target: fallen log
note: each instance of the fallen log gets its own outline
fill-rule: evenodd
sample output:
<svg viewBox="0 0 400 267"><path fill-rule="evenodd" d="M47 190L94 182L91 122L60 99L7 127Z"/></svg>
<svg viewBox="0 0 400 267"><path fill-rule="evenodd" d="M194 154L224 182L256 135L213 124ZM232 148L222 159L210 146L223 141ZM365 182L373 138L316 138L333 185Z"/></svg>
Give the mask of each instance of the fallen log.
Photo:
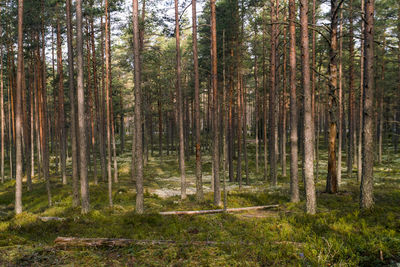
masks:
<svg viewBox="0 0 400 267"><path fill-rule="evenodd" d="M236 241L227 241L223 242L211 241L186 241L164 240L140 240L117 238L89 238L67 237L57 237L54 242L56 247L102 247L106 246L111 247L123 247L131 245L172 245L170 244L183 245L206 246L229 245L254 245L254 242ZM272 241L271 243L278 245L289 245L300 246L304 244L290 241Z"/></svg>
<svg viewBox="0 0 400 267"><path fill-rule="evenodd" d="M160 215L189 215L206 214L210 214L228 212L236 212L252 210L258 210L272 208L276 208L280 206L278 205L268 205L266 206L255 206L251 207L235 208L229 208L225 210L223 209L208 210L188 211L175 211L159 212Z"/></svg>
<svg viewBox="0 0 400 267"><path fill-rule="evenodd" d="M56 246L63 247L69 246L78 247L97 247L101 246L118 247L122 247L130 245L163 245L168 244L191 245L202 245L202 246L226 244L226 242L204 241L185 241L181 242L172 240L140 240L117 238L88 238L66 237L57 237L54 242Z"/></svg>
<svg viewBox="0 0 400 267"><path fill-rule="evenodd" d="M44 222L55 221L65 221L66 219L67 218L57 217L38 217L38 220L40 220Z"/></svg>

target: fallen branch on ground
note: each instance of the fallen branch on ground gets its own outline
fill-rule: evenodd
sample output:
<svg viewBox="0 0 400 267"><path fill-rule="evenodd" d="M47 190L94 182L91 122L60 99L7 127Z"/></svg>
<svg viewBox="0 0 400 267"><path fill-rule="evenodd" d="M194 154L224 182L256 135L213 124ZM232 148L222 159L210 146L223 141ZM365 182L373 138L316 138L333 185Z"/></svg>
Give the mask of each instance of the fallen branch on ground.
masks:
<svg viewBox="0 0 400 267"><path fill-rule="evenodd" d="M122 247L134 244L137 245L161 245L170 244L193 245L204 245L202 246L212 245L229 244L226 242L204 241L185 241L181 242L172 240L140 240L113 238L88 238L66 237L57 237L54 242L58 246L80 246L87 247L108 246L113 247L115 246Z"/></svg>
<svg viewBox="0 0 400 267"><path fill-rule="evenodd" d="M233 241L222 242L212 241L185 241L163 240L136 240L132 239L112 238L88 238L66 237L57 237L54 242L57 247L98 247L102 246L117 247L123 247L131 245L166 245L170 244L185 245L206 246L225 245L234 245L238 244L243 245L253 245L253 242L247 242L241 241L237 242ZM273 244L281 245L286 244L297 246L301 246L303 243L299 243L290 241L274 241Z"/></svg>
<svg viewBox="0 0 400 267"><path fill-rule="evenodd" d="M270 208L276 208L280 206L278 205L268 205L266 206L256 206L252 207L234 208L229 208L225 211L224 209L208 210L188 211L175 211L159 212L160 215L187 215L206 214L220 213L227 212L236 212L252 210L258 210Z"/></svg>
<svg viewBox="0 0 400 267"><path fill-rule="evenodd" d="M57 217L38 217L38 219L44 222L55 221L65 221L66 219L67 218Z"/></svg>

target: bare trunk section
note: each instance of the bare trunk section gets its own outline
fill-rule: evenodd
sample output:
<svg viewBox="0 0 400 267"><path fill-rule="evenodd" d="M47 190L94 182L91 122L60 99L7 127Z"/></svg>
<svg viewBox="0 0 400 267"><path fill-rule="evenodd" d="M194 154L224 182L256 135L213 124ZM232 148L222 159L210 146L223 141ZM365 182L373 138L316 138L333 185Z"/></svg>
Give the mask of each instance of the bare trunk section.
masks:
<svg viewBox="0 0 400 267"><path fill-rule="evenodd" d="M220 185L219 172L220 165L219 152L219 122L218 118L219 110L218 97L219 99L218 90L218 83L217 60L217 38L216 11L215 0L210 0L211 18L211 73L212 77L213 97L213 151L214 173L214 205L218 206L221 205Z"/></svg>
<svg viewBox="0 0 400 267"><path fill-rule="evenodd" d="M304 134L304 176L306 196L306 210L308 214L316 214L316 197L314 179L313 162L314 158L313 153L314 149L312 107L312 94L310 86L309 38L308 35L308 0L300 0L300 14L301 36L301 46L302 68L302 82L304 93L303 103L304 113L304 120L303 124Z"/></svg>
<svg viewBox="0 0 400 267"><path fill-rule="evenodd" d="M282 80L283 78L282 87L282 93L281 116L281 137L280 135L281 141L281 151L280 156L281 158L282 176L285 177L287 176L286 165L286 139L287 139L286 135L287 131L286 132L287 104L287 91L286 93L287 87L287 30L286 26L284 26L283 33L283 63L282 61L283 67L283 75ZM286 23L287 19L286 13L284 16L284 23L285 21Z"/></svg>
<svg viewBox="0 0 400 267"><path fill-rule="evenodd" d="M374 203L373 196L373 183L374 147L374 89L374 12L374 0L365 0L365 42L364 40L365 48L364 55L365 59L364 66L365 70L364 75L364 89L363 118L362 161L362 177L360 189L360 207L363 209L368 209L372 207Z"/></svg>
<svg viewBox="0 0 400 267"><path fill-rule="evenodd" d="M362 177L362 156L363 130L363 112L364 90L364 86L365 58L364 54L365 50L365 42L361 41L361 48L360 69L360 85L359 108L359 124L358 143L357 172L357 181L360 182ZM365 1L361 0L361 40L364 40L365 38L365 18L364 20L365 12Z"/></svg>
<svg viewBox="0 0 400 267"><path fill-rule="evenodd" d="M71 133L72 165L72 174L73 196L72 205L75 207L79 205L79 180L78 159L78 155L79 151L77 141L77 121L75 103L74 66L73 49L72 44L73 40L71 14L71 0L67 0L66 3L67 35L68 55L69 86L69 95L71 106Z"/></svg>
<svg viewBox="0 0 400 267"><path fill-rule="evenodd" d="M259 115L259 90L258 69L258 61L257 44L258 32L257 25L255 22L254 37L254 43L253 47L254 59L254 71L255 89L254 87L255 93L255 145L255 155L256 173L259 173L259 124L260 120Z"/></svg>
<svg viewBox="0 0 400 267"><path fill-rule="evenodd" d="M67 147L66 139L65 126L64 103L64 76L63 72L62 51L61 28L60 19L57 15L57 65L58 87L58 117L59 135L60 151L60 155L62 178L63 185L67 184L66 167L66 145Z"/></svg>
<svg viewBox="0 0 400 267"><path fill-rule="evenodd" d="M329 134L328 157L328 170L326 186L326 191L330 193L338 193L338 186L336 154L336 137L337 133L338 113L338 108L340 108L338 101L338 86L337 75L338 77L337 68L337 61L338 53L337 49L338 43L337 33L338 19L338 14L339 8L337 0L331 0L331 9L330 14L331 18L330 39L330 50L329 57L330 55L329 68L329 97L328 101L329 117Z"/></svg>
<svg viewBox="0 0 400 267"><path fill-rule="evenodd" d="M382 55L381 64L381 84L378 89L378 94L377 94L379 98L377 103L378 105L378 124L379 122L378 129L378 161L380 165L382 162L382 150L383 136L384 114L384 99L385 77L385 59L386 39L384 35L384 37L382 51L383 51Z"/></svg>
<svg viewBox="0 0 400 267"><path fill-rule="evenodd" d="M133 23L134 64L134 71L135 93L135 105L134 109L135 115L135 125L134 144L136 145L135 150L135 157L132 161L136 163L136 176L135 174L136 182L136 213L142 214L144 210L144 206L143 185L143 153L142 134L141 97L142 97L140 76L141 74L140 41L139 40L139 29L138 6L138 0L133 0L133 13L132 17Z"/></svg>
<svg viewBox="0 0 400 267"><path fill-rule="evenodd" d="M201 139L200 126L201 128L200 121L200 107L199 84L199 74L198 59L197 36L197 19L196 0L192 0L192 24L193 30L192 34L193 44L193 56L194 72L195 94L194 98L195 104L195 124L196 146L196 168L195 172L196 176L196 199L201 202L204 198L203 191L202 179L201 160Z"/></svg>
<svg viewBox="0 0 400 267"><path fill-rule="evenodd" d="M19 0L18 3L18 62L17 79L16 102L16 112L15 116L16 122L16 175L15 210L16 214L22 213L22 180L23 172L22 168L23 164L22 159L22 116L21 112L22 108L21 106L22 90L22 80L25 78L22 76L23 72L23 16L24 4L23 0Z"/></svg>
<svg viewBox="0 0 400 267"><path fill-rule="evenodd" d="M92 88L92 80L90 68L91 58L90 44L90 40L89 38L86 40L87 60L87 64L88 68L87 73L87 83L88 101L88 105L90 120L90 146L91 150L92 158L89 162L93 162L93 170L94 182L97 186L98 183L97 172L97 157L95 143L96 134L95 129L95 119L93 113L94 113L93 108L94 110L94 102ZM86 19L86 33L88 37L90 36L89 33L89 23Z"/></svg>
<svg viewBox="0 0 400 267"><path fill-rule="evenodd" d="M110 87L111 82L110 81L110 53L109 24L108 0L105 0L105 89L106 111L106 123L107 145L107 160L108 194L109 206L111 207L113 206L112 195L112 173L111 162L112 158L111 145L111 105L110 100L111 96Z"/></svg>
<svg viewBox="0 0 400 267"><path fill-rule="evenodd" d="M45 38L44 15L44 1L41 2L42 8L41 35L42 42L41 47L41 59L42 63L41 68L41 85L38 87L41 89L40 92L39 103L41 108L40 117L40 121L42 136L41 142L42 160L43 175L46 182L46 186L48 197L48 202L49 206L52 206L52 200L50 183L49 170L49 159L48 136L48 125L47 102L47 81L46 83L47 76L45 54L45 45L46 41Z"/></svg>
<svg viewBox="0 0 400 267"><path fill-rule="evenodd" d="M263 11L263 24L262 49L263 53L262 56L263 80L262 79L263 86L263 94L264 92L263 101L263 131L264 153L264 180L267 180L268 174L268 151L267 146L268 148L267 135L267 98L268 100L267 94L266 69L266 30L265 11Z"/></svg>
<svg viewBox="0 0 400 267"><path fill-rule="evenodd" d="M277 186L277 150L276 152L277 144L276 135L275 133L277 125L276 116L276 79L277 57L278 35L277 23L278 19L279 0L273 0L271 3L271 24L272 22L271 31L271 53L270 58L271 62L270 69L270 80L271 86L269 94L269 127L270 137L269 141L270 161L270 177L272 186Z"/></svg>
<svg viewBox="0 0 400 267"><path fill-rule="evenodd" d="M342 174L341 176L342 168L342 147L343 137L342 139L343 133L343 78L343 12L341 9L340 14L339 39L339 80L338 103L338 109L339 107L338 114L338 151L337 174L337 182L339 188L341 181Z"/></svg>
<svg viewBox="0 0 400 267"><path fill-rule="evenodd" d="M355 127L354 104L355 100L354 87L354 81L355 77L354 70L354 33L353 14L354 16L353 7L353 0L350 0L349 5L349 65L349 88L348 117L348 125L349 131L348 140L347 163L347 174L348 178L352 178L353 164L354 151L355 143Z"/></svg>
<svg viewBox="0 0 400 267"><path fill-rule="evenodd" d="M183 117L183 110L182 105L183 103L181 83L181 62L180 39L180 34L178 0L175 0L175 24L176 46L176 91L178 120L179 136L179 162L181 177L181 199L186 199L186 185L185 164L185 157L184 140Z"/></svg>
<svg viewBox="0 0 400 267"><path fill-rule="evenodd" d="M298 117L296 87L296 32L295 25L296 13L296 9L295 0L289 0L289 26L290 42L289 53L290 75L290 148L291 146L290 155L291 160L290 163L290 185L291 201L295 203L300 201L299 193L298 174Z"/></svg>
<svg viewBox="0 0 400 267"><path fill-rule="evenodd" d="M5 146L4 147L5 141L5 122L4 101L4 92L3 71L3 60L1 60L0 65L0 117L1 123L0 121L1 133L1 160L0 158L1 163L0 170L1 181L3 184L5 180L4 173ZM0 58L3 59L3 45L1 45L0 50ZM2 25L0 25L0 37L2 34ZM0 8L0 15L1 13L1 6ZM33 113L31 113L31 114L33 118Z"/></svg>
<svg viewBox="0 0 400 267"><path fill-rule="evenodd" d="M88 213L90 209L89 198L88 170L87 167L87 143L86 132L87 128L86 125L85 106L84 87L83 80L84 76L83 65L83 44L82 27L83 29L82 20L82 0L76 0L76 13L77 33L77 37L76 41L77 45L77 67L78 71L77 82L78 121L78 136L77 140L79 145L79 168L81 184L81 204L82 208L81 212L84 214Z"/></svg>

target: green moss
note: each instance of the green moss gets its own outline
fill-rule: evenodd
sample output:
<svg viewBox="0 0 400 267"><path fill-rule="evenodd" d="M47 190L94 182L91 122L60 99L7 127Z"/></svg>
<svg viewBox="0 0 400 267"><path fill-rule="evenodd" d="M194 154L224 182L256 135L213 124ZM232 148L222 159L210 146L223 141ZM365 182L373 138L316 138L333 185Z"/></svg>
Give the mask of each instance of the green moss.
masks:
<svg viewBox="0 0 400 267"><path fill-rule="evenodd" d="M396 156L384 157L384 164L375 167L375 209L360 213L358 206L359 186L355 178L349 179L344 175L339 195L324 194L326 167L326 152L322 150L319 179L317 183L318 197L318 214L314 216L304 214L304 198L297 204L289 202L289 178L279 177L278 187L272 188L262 178L262 174L256 174L254 162L250 162L250 186L245 186L240 191L235 183L226 183L229 189L228 200L229 207L238 207L273 204L281 205L277 210L257 211L234 214L220 214L196 216L159 216L158 211L213 209L213 193L205 192L205 202L198 203L192 195L182 202L179 196L159 197L156 190L179 190L179 169L175 156L164 156L161 164L158 158L151 158L145 170L145 203L146 215L137 216L134 212L136 193L130 175L130 153L125 153L118 158L120 183L113 185L114 208L108 208L107 185L104 181L95 186L90 176L90 197L92 212L81 216L79 208L72 208L71 185L61 186L60 178L53 173L52 181L53 207L48 207L46 189L44 181L35 179L32 192L23 192L24 213L14 216L14 183L11 179L0 185L0 265L33 266L56 265L102 266L124 266L131 264L138 266L263 266L276 265L280 266L295 265L325 266L329 265L346 266L368 265L375 266L400 262L400 178L400 162ZM97 237L166 240L173 240L178 243L166 245L134 245L123 248L79 248L59 249L53 247L53 241L58 236ZM205 187L210 187L211 157L204 156ZM194 162L192 158L187 164L187 182L194 188ZM208 240L222 243L212 246L182 245L182 242ZM53 221L45 223L37 220L37 216L55 216L68 218L64 222ZM254 148L249 149L249 158L253 158ZM301 184L301 197L304 192Z"/></svg>

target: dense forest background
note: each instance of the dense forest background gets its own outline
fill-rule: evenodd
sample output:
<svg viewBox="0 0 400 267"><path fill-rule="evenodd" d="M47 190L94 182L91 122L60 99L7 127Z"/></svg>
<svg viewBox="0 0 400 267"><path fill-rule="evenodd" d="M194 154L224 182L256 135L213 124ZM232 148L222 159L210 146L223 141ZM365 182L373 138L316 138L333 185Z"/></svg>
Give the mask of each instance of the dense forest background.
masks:
<svg viewBox="0 0 400 267"><path fill-rule="evenodd" d="M0 180L0 227L9 243L19 244L17 236L27 242L49 241L60 235L99 238L132 238L132 241L104 240L118 246L125 242L139 246L139 264L148 264L146 257L151 254L162 263L177 264L195 246L214 246L234 264L245 263L243 256L251 253L243 248L234 256L233 249L244 234L246 244L253 247L259 230L264 242L273 238L272 246L286 246L275 256L258 247L249 257L247 264L290 264L303 262L314 264L362 264L369 261L388 264L399 261L398 208L399 191L400 77L400 4L395 0L311 0L222 0L114 1L2 0L0 4ZM178 244L173 248L188 245L185 251L167 259L155 254L167 252L162 248L146 250L148 240L152 245ZM207 247L203 249L187 263L200 264L210 256L225 262ZM217 216L200 219L162 217L171 214L223 213ZM0 263L19 264L33 261L22 257L2 257L0 248ZM105 257L121 264L132 261L124 249L121 260L107 252ZM184 230L205 235L192 239L177 233ZM244 207L255 211L238 216L229 214ZM43 237L32 227L48 228L50 237ZM74 251L65 262L78 262L80 252ZM140 230L134 234L126 233L124 228L132 224ZM279 236L265 238L264 226ZM109 232L92 230L110 223ZM246 230L236 232L234 224L243 224ZM319 236L326 232L326 237L304 240L306 236ZM31 255L33 249L25 247L25 255ZM75 226L93 223L79 230ZM317 229L319 223L328 229Z"/></svg>

